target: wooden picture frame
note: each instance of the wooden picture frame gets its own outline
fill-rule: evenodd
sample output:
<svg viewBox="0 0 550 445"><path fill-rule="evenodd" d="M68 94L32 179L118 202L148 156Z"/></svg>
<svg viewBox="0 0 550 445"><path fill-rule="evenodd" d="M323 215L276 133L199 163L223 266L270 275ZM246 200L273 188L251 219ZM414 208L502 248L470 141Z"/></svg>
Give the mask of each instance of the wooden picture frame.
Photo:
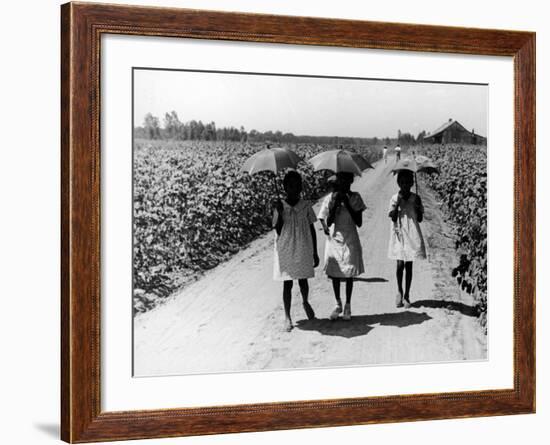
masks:
<svg viewBox="0 0 550 445"><path fill-rule="evenodd" d="M314 427L527 413L535 412L535 34L530 32L461 28L314 18L96 4L68 3L61 7L61 296L61 438L70 443ZM486 55L512 56L514 61L515 128L514 235L514 389L323 400L145 411L102 412L100 401L100 232L100 39L103 34L118 34L225 40Z"/></svg>

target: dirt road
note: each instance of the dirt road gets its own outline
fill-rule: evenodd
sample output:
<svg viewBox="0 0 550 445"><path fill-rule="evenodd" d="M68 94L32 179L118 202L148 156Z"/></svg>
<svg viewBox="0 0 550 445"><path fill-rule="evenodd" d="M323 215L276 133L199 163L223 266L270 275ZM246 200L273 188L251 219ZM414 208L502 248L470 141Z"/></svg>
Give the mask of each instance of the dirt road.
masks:
<svg viewBox="0 0 550 445"><path fill-rule="evenodd" d="M449 271L456 260L449 228L444 222L437 202L422 184L420 191L427 212L422 226L428 246L428 260L415 262L411 296L413 307L409 309L397 309L394 304L396 291L394 262L387 259L387 246L390 228L387 214L389 199L397 190L395 179L390 171L394 161L390 158L386 165L382 160L355 182L352 188L361 194L367 206L359 233L362 245L366 271L355 283L352 305L352 321L330 321L328 317L334 306L331 283L323 274L321 265L316 271L316 277L310 281L310 300L318 319L308 321L303 310L297 284L293 288L292 318L296 327L289 333L283 331L282 284L272 280L273 254L273 233L269 233L171 298L163 305L136 317L134 323L134 376L144 376L220 372L421 362L475 360L486 359L486 339L473 313L473 301L459 290ZM317 223L319 255L323 259L325 237Z"/></svg>

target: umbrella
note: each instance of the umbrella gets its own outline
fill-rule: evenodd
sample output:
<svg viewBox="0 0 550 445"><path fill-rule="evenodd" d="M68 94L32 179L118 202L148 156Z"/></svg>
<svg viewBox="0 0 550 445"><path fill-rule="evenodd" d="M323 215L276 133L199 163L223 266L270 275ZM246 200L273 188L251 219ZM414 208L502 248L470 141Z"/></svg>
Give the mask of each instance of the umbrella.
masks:
<svg viewBox="0 0 550 445"><path fill-rule="evenodd" d="M268 144L268 147L254 154L247 159L241 168L241 170L251 175L264 171L269 171L273 173L273 179L277 195L279 194L275 178L277 173L286 168L296 168L297 164L303 160L294 152L288 149L279 147L270 147Z"/></svg>
<svg viewBox="0 0 550 445"><path fill-rule="evenodd" d="M355 175L360 176L364 170L374 167L363 157L359 154L346 151L347 150L331 150L320 153L309 160L316 171L323 170L329 170L335 173L344 172L352 173Z"/></svg>
<svg viewBox="0 0 550 445"><path fill-rule="evenodd" d="M421 155L420 155L415 158L418 168L417 172L422 173L426 173L430 174L435 173L439 173L439 168L434 164L432 160L425 156Z"/></svg>
<svg viewBox="0 0 550 445"><path fill-rule="evenodd" d="M417 162L413 159L409 158L405 158L398 161L395 166L391 171L395 174L402 170L407 170L416 173L418 170L418 166Z"/></svg>
<svg viewBox="0 0 550 445"><path fill-rule="evenodd" d="M401 170L407 170L411 171L415 173L439 173L439 169L430 159L425 156L420 155L413 159L407 158L399 161L392 170L394 174Z"/></svg>
<svg viewBox="0 0 550 445"><path fill-rule="evenodd" d="M427 174L439 173L439 169L430 159L423 155L419 155L413 159L407 158L399 161L396 165L391 171L395 174L402 170L408 170L414 172L415 175L416 193L418 193L418 183L416 179L416 174L419 173L429 173Z"/></svg>
<svg viewBox="0 0 550 445"><path fill-rule="evenodd" d="M251 175L263 171L270 171L276 174L277 173L286 168L294 168L302 160L295 152L281 147L268 147L252 155L246 160L241 169Z"/></svg>

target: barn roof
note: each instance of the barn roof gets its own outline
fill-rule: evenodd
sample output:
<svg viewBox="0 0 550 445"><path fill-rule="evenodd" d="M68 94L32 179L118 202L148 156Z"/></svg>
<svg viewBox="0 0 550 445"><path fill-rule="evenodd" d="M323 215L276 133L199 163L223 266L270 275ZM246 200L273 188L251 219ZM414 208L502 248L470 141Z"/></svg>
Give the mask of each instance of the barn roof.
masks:
<svg viewBox="0 0 550 445"><path fill-rule="evenodd" d="M454 124L455 122L467 131L459 122L452 119L449 119L449 120L435 130L430 133L426 134L425 137L431 137L436 135L442 132Z"/></svg>
<svg viewBox="0 0 550 445"><path fill-rule="evenodd" d="M451 126L455 123L461 127L464 131L469 132L464 126L457 121L452 119L449 119L449 120L439 127L430 133L428 133L423 137L425 138L429 138L437 135L441 133ZM484 137L482 136L474 133L475 135L479 137Z"/></svg>

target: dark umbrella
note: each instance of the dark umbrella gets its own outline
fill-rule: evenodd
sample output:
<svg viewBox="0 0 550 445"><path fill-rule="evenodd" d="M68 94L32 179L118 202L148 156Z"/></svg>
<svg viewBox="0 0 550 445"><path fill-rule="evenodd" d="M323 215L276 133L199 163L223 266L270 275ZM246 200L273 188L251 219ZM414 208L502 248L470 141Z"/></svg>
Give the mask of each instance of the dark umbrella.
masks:
<svg viewBox="0 0 550 445"><path fill-rule="evenodd" d="M342 150L331 150L320 153L309 160L309 161L313 166L315 171L324 170L328 170L334 173L347 172L355 175L360 176L364 170L374 167L363 157L359 154Z"/></svg>
<svg viewBox="0 0 550 445"><path fill-rule="evenodd" d="M273 180L277 197L279 194L276 179L276 174L287 168L291 168L295 169L298 163L303 160L294 152L288 149L279 147L269 147L268 147L254 154L248 158L242 166L241 170L251 175L264 171L269 171L273 173Z"/></svg>

